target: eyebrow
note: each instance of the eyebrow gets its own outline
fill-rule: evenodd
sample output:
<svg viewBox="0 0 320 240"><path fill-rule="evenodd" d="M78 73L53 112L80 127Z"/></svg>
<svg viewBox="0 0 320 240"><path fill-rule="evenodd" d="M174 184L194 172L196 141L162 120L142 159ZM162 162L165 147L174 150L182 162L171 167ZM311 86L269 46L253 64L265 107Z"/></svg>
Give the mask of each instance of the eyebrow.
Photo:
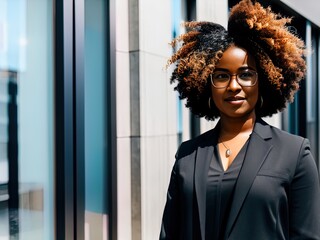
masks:
<svg viewBox="0 0 320 240"><path fill-rule="evenodd" d="M240 71L243 70L247 70L248 69L256 71L257 70L249 66L243 66L245 67L241 67L237 70L239 71L240 69ZM223 68L215 68L214 71L221 71L230 72L229 69Z"/></svg>

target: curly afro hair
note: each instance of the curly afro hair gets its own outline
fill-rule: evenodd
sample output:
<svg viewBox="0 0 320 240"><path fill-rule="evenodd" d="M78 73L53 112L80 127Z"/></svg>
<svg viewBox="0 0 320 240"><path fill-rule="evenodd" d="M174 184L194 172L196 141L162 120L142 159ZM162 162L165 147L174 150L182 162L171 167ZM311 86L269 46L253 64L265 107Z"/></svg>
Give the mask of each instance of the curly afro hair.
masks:
<svg viewBox="0 0 320 240"><path fill-rule="evenodd" d="M179 93L181 99L186 99L186 105L195 115L211 120L216 119L220 115L219 111L212 102L210 109L208 105L208 100L211 95L211 84L209 79L225 50L233 44L239 47L246 49L254 58L257 64L257 68L259 79L259 93L263 100L263 105L257 104L256 111L257 116L261 117L270 116L275 113L282 110L286 107L287 102L292 102L294 97L295 92L299 89L299 82L304 78L306 67L304 58L305 48L304 43L287 25L292 19L282 17L278 14L273 13L269 7L265 8L256 2L254 3L249 0L243 0L231 9L230 16L228 22L228 31L221 25L209 22L184 22L187 32L172 41L171 45L174 47L177 43L182 42L182 46L179 49L168 61L168 65L176 63L175 67L171 76L171 83L178 82L175 88Z"/></svg>

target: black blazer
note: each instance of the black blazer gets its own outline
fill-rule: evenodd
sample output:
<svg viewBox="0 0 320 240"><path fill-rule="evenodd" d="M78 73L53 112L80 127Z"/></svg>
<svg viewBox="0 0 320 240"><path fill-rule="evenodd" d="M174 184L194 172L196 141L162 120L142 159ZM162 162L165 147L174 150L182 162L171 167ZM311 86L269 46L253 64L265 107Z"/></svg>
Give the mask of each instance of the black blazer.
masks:
<svg viewBox="0 0 320 240"><path fill-rule="evenodd" d="M319 177L316 165L311 153L308 140L285 132L269 125L259 118L254 127L243 164L236 183L229 216L225 228L224 239L233 240L243 240L320 239L320 198ZM218 127L182 144L176 154L176 161L172 171L161 228L160 239L189 240L194 239L205 240L206 192L207 179L209 166L213 153L213 144L218 135Z"/></svg>

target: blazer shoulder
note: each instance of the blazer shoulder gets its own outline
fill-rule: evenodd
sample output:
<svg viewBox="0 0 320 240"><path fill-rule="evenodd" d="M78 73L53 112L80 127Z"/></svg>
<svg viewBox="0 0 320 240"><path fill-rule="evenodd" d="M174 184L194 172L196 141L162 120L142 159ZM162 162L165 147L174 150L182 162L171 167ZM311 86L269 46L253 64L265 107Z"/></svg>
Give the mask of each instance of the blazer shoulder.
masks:
<svg viewBox="0 0 320 240"><path fill-rule="evenodd" d="M292 151L297 150L298 150L307 142L305 138L302 137L288 132L280 129L274 126L270 125L263 121L264 120L259 119L256 124L254 131L262 138L266 141L272 144L275 149L283 150L284 149L292 149Z"/></svg>
<svg viewBox="0 0 320 240"><path fill-rule="evenodd" d="M215 135L215 129L208 130L210 131L205 132L198 136L189 140L182 142L177 152L176 157L177 159L182 158L186 156L191 154L199 148L197 147L204 147L209 146L213 144L213 140Z"/></svg>
<svg viewBox="0 0 320 240"><path fill-rule="evenodd" d="M269 125L271 130L272 134L273 137L278 139L282 141L282 142L286 142L286 141L290 143L294 142L295 143L300 144L306 139L302 137L301 136L290 133L286 131L280 129L276 127Z"/></svg>

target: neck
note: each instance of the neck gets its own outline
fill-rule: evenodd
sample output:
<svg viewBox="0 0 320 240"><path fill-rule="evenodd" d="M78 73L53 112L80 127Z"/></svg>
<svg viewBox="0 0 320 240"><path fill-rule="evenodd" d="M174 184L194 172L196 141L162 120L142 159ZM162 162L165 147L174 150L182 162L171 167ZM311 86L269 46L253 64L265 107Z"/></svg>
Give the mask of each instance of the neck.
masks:
<svg viewBox="0 0 320 240"><path fill-rule="evenodd" d="M253 112L248 116L246 116L238 118L230 117L223 115L222 114L220 120L221 124L220 133L220 137L225 137L229 138L230 137L232 138L240 134L246 134L250 135L253 130L254 124L255 124L256 116L254 112Z"/></svg>

